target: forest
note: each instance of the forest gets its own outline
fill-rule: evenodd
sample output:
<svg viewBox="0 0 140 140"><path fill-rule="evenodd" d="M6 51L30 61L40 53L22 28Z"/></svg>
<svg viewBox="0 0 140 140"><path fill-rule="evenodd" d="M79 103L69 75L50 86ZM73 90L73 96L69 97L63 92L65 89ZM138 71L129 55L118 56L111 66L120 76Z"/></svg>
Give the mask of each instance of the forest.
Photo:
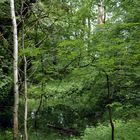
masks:
<svg viewBox="0 0 140 140"><path fill-rule="evenodd" d="M140 0L0 0L0 93L0 140L140 140Z"/></svg>

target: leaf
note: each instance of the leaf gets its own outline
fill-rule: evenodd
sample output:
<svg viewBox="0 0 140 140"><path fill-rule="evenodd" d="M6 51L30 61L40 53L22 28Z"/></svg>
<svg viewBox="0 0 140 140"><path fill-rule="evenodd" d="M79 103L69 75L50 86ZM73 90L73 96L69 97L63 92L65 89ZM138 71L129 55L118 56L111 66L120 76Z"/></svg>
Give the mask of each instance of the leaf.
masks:
<svg viewBox="0 0 140 140"><path fill-rule="evenodd" d="M25 55L26 56L30 56L31 57L36 56L40 54L42 53L40 52L42 52L40 48L32 48L28 47L28 48L21 49L19 55L21 56Z"/></svg>

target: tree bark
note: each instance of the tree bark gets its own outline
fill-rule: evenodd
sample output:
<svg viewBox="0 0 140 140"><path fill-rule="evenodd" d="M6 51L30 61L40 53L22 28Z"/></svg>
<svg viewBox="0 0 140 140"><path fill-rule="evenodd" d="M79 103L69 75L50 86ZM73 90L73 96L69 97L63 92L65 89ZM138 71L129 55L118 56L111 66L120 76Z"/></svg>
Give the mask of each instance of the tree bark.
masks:
<svg viewBox="0 0 140 140"><path fill-rule="evenodd" d="M101 0L98 5L98 15L97 20L98 24L102 24L105 23L105 9L103 5L103 1Z"/></svg>
<svg viewBox="0 0 140 140"><path fill-rule="evenodd" d="M26 56L24 56L24 91L25 103L25 107L24 120L24 128L25 140L28 140L28 135L27 124L28 110L28 103L27 90L27 65Z"/></svg>
<svg viewBox="0 0 140 140"><path fill-rule="evenodd" d="M28 140L28 132L27 125L28 111L28 103L27 88L27 61L25 53L23 57L24 65L24 102L25 100L24 106L25 110L24 108L24 140ZM22 27L22 48L25 49L24 40L24 18L23 13L24 7L24 3L22 0L21 13Z"/></svg>
<svg viewBox="0 0 140 140"><path fill-rule="evenodd" d="M110 106L108 106L109 119L111 127L111 140L114 140L115 136L114 135L115 131L114 133L114 124L112 118L112 111Z"/></svg>
<svg viewBox="0 0 140 140"><path fill-rule="evenodd" d="M13 117L13 140L18 140L18 114L19 98L18 82L18 43L17 28L16 18L15 13L15 9L14 0L10 0L11 15L13 27L13 42L14 46L13 57L14 58L13 61L13 72L14 78L13 76L14 84L14 102Z"/></svg>
<svg viewBox="0 0 140 140"><path fill-rule="evenodd" d="M114 140L114 136L115 130L114 132L115 127L114 129L114 124L112 118L112 110L110 106L110 105L107 106L108 111L110 124L111 128L111 140ZM109 78L108 74L106 74L107 85L108 95L109 104L112 103L110 101L112 97L111 97L110 93L110 89Z"/></svg>

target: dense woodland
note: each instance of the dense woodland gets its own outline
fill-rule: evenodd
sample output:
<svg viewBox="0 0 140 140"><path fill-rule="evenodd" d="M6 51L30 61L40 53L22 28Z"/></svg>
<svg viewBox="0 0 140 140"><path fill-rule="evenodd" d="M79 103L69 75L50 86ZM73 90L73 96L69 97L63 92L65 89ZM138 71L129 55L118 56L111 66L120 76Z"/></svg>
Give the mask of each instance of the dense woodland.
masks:
<svg viewBox="0 0 140 140"><path fill-rule="evenodd" d="M140 140L140 48L140 0L0 0L0 140Z"/></svg>

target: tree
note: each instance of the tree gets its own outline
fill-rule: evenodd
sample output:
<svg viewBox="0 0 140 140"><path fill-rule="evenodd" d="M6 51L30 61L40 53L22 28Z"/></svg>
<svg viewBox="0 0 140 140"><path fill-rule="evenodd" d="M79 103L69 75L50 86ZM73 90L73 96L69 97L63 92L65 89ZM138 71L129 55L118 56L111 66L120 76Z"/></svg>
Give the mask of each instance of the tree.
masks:
<svg viewBox="0 0 140 140"><path fill-rule="evenodd" d="M27 125L28 111L28 103L27 88L27 61L25 53L23 57L24 67L24 98L25 102L24 109L25 107L24 114L24 134L25 140L28 140L28 134ZM25 49L24 42L24 35L25 37L24 32L24 18L22 17L22 13L21 13L22 25L22 45L23 51ZM20 10L22 11L24 9Z"/></svg>
<svg viewBox="0 0 140 140"><path fill-rule="evenodd" d="M134 115L139 115L136 111L138 109L133 110L134 107L138 108L139 102L139 64L140 60L139 39L140 34L138 10L139 5L138 0L133 1L134 7L127 4L128 0L124 1L94 0L84 0L43 0L33 4L31 0L24 0L22 7L19 0L16 0L15 4L17 17L19 43L22 44L19 53L19 69L21 73L19 73L20 97L19 120L19 124L25 124L20 127L20 131L24 131L25 139L27 139L27 111L33 113L33 116L28 116L28 125L30 129L37 132L48 131L48 127L60 132L61 133L72 134L76 134L74 130L78 130L78 134L85 129L86 126L96 125L100 122L109 121L108 113L110 117L110 123L112 127L112 139L114 139L113 125L114 119L122 119L126 120ZM0 12L0 37L3 38L3 42L0 41L0 45L5 46L0 48L0 76L0 88L2 92L0 96L0 103L2 107L6 105L6 101L8 97L7 91L9 91L10 83L10 73L5 71L5 69L11 72L10 67L11 63L6 64L9 61L10 51L14 51L9 46L12 41L10 32L11 28L11 20L9 20L9 16L5 17L6 9L4 12ZM8 112L8 109L2 109L0 116L8 118L6 113L3 113L3 110ZM27 74L28 76L28 108L27 105ZM4 5L9 3L4 0L1 4L3 9ZM115 108L118 103L121 106ZM21 13L21 21L19 17ZM4 25L2 21L6 21ZM2 126L4 123L0 122ZM105 19L105 14L107 18Z"/></svg>
<svg viewBox="0 0 140 140"><path fill-rule="evenodd" d="M18 83L18 43L17 28L16 18L15 13L15 9L14 0L12 0L10 1L11 11L11 15L13 27L13 46L14 44L13 48L14 46L13 59L13 70L14 80L13 78L14 82L14 103L13 118L13 140L18 140L18 115L19 99Z"/></svg>
<svg viewBox="0 0 140 140"><path fill-rule="evenodd" d="M102 0L100 0L100 3L98 5L98 18L97 18L98 20L98 24L101 24L105 23L105 13L104 9L105 11L105 6L103 6L104 4ZM113 134L115 133L114 128L115 130L114 124L112 118L112 110L110 106L111 105L107 105L108 112L109 116L109 118L111 129L111 140L114 140L115 135ZM110 83L109 76L104 69L103 71L105 74L107 86L107 90L108 94L107 96L108 100L108 104L112 103L110 102L112 99L112 95L110 93Z"/></svg>

